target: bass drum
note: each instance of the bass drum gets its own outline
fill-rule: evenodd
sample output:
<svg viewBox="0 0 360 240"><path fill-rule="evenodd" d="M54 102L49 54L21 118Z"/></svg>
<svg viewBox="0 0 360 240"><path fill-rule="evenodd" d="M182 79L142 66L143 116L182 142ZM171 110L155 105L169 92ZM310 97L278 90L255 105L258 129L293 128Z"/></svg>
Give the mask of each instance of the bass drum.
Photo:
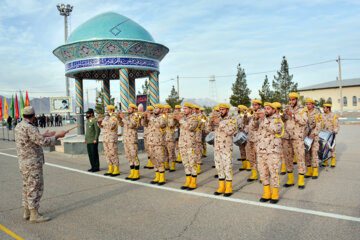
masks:
<svg viewBox="0 0 360 240"><path fill-rule="evenodd" d="M312 146L314 139L310 139L307 135L304 140L305 150L307 152L309 152Z"/></svg>
<svg viewBox="0 0 360 240"><path fill-rule="evenodd" d="M332 150L335 145L335 137L334 133L326 130L321 130L319 134L319 149L318 154L320 162L321 161L325 161L327 158L328 160L328 155L330 151L331 150Z"/></svg>
<svg viewBox="0 0 360 240"><path fill-rule="evenodd" d="M244 132L238 132L233 138L233 143L237 146L239 146L245 143L247 139L247 134Z"/></svg>
<svg viewBox="0 0 360 240"><path fill-rule="evenodd" d="M211 132L206 136L205 141L210 145L214 145L214 142L215 132Z"/></svg>

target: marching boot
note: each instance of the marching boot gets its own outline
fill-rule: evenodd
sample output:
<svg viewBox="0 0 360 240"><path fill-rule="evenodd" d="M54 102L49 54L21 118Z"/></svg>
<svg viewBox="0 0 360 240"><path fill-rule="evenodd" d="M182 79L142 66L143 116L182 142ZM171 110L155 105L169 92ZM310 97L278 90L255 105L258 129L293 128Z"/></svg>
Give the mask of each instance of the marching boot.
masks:
<svg viewBox="0 0 360 240"><path fill-rule="evenodd" d="M175 162L172 161L171 164L169 172L173 172L176 171L175 166Z"/></svg>
<svg viewBox="0 0 360 240"><path fill-rule="evenodd" d="M114 170L112 174L111 175L112 177L120 175L119 168L118 164L117 167L115 164L114 169Z"/></svg>
<svg viewBox="0 0 360 240"><path fill-rule="evenodd" d="M279 201L279 199L278 188L272 188L272 193L270 203L275 204Z"/></svg>
<svg viewBox="0 0 360 240"><path fill-rule="evenodd" d="M188 188L188 190L193 190L197 188L197 176L195 175L196 176L191 176L191 182Z"/></svg>
<svg viewBox="0 0 360 240"><path fill-rule="evenodd" d="M214 165L213 163L212 168L216 168L215 163Z"/></svg>
<svg viewBox="0 0 360 240"><path fill-rule="evenodd" d="M226 187L224 195L224 197L230 197L232 194L232 181L226 181Z"/></svg>
<svg viewBox="0 0 360 240"><path fill-rule="evenodd" d="M113 166L114 165L108 165L108 172L107 172L103 175L109 176L107 175L112 175L113 171L114 171Z"/></svg>
<svg viewBox="0 0 360 240"><path fill-rule="evenodd" d="M243 171L247 169L247 163L246 159L242 159L242 166L239 170L239 171Z"/></svg>
<svg viewBox="0 0 360 240"><path fill-rule="evenodd" d="M201 174L201 164L197 164L197 174Z"/></svg>
<svg viewBox="0 0 360 240"><path fill-rule="evenodd" d="M313 170L311 166L308 166L307 169L307 173L305 174L305 178L309 178L312 177L313 173Z"/></svg>
<svg viewBox="0 0 360 240"><path fill-rule="evenodd" d="M139 166L134 166L134 174L131 180L134 181L141 179L140 178L139 167L141 166L137 165Z"/></svg>
<svg viewBox="0 0 360 240"><path fill-rule="evenodd" d="M257 170L255 169L251 171L253 172L252 173L249 179L246 180L249 182L250 182L254 181L258 179L257 172Z"/></svg>
<svg viewBox="0 0 360 240"><path fill-rule="evenodd" d="M296 155L294 155L293 158L293 164L296 165L297 163Z"/></svg>
<svg viewBox="0 0 360 240"><path fill-rule="evenodd" d="M331 166L333 169L336 165L336 159L337 158L333 157L331 159Z"/></svg>
<svg viewBox="0 0 360 240"><path fill-rule="evenodd" d="M43 216L39 214L37 209L31 209L30 212L30 223L39 223L44 222L50 220L50 218Z"/></svg>
<svg viewBox="0 0 360 240"><path fill-rule="evenodd" d="M135 171L134 169L134 165L131 165L130 168L130 175L124 179L131 180L132 179L134 175L134 171Z"/></svg>
<svg viewBox="0 0 360 240"><path fill-rule="evenodd" d="M148 163L145 167L144 165L144 168L149 169L153 169L154 167L154 166L151 161L150 157L148 157Z"/></svg>
<svg viewBox="0 0 360 240"><path fill-rule="evenodd" d="M251 165L249 161L250 160L246 160L246 166L247 164L246 169L247 171L251 171Z"/></svg>
<svg viewBox="0 0 360 240"><path fill-rule="evenodd" d="M203 151L202 157L203 155L203 157L207 157L207 148L204 148Z"/></svg>
<svg viewBox="0 0 360 240"><path fill-rule="evenodd" d="M218 172L216 172L216 175L215 173L214 178L218 178Z"/></svg>
<svg viewBox="0 0 360 240"><path fill-rule="evenodd" d="M165 170L169 170L170 169L169 162L170 161L165 161Z"/></svg>
<svg viewBox="0 0 360 240"><path fill-rule="evenodd" d="M318 179L318 168L313 168L313 172L312 179Z"/></svg>
<svg viewBox="0 0 360 240"><path fill-rule="evenodd" d="M25 220L29 220L30 216L30 211L28 207L24 206L24 212L23 219Z"/></svg>
<svg viewBox="0 0 360 240"><path fill-rule="evenodd" d="M282 175L286 175L286 165L287 164L283 163L281 165L281 170L280 174Z"/></svg>
<svg viewBox="0 0 360 240"><path fill-rule="evenodd" d="M186 183L180 188L183 189L188 189L189 185L190 187L191 179L191 175L189 174L190 175L186 175Z"/></svg>
<svg viewBox="0 0 360 240"><path fill-rule="evenodd" d="M214 195L219 195L224 193L225 191L225 179L219 179L219 187L215 193L214 191Z"/></svg>
<svg viewBox="0 0 360 240"><path fill-rule="evenodd" d="M155 173L155 177L153 181L149 182L152 184L155 184L159 182L160 176L160 175L159 171L156 171Z"/></svg>
<svg viewBox="0 0 360 240"><path fill-rule="evenodd" d="M270 185L265 185L264 187L263 185L264 193L259 201L262 202L266 202L270 200L271 198L271 190Z"/></svg>
<svg viewBox="0 0 360 240"><path fill-rule="evenodd" d="M298 188L300 189L304 189L305 188L304 175L303 174L299 174L298 179Z"/></svg>
<svg viewBox="0 0 360 240"><path fill-rule="evenodd" d="M294 186L294 173L292 172L288 172L288 181L287 181L285 185L284 183L284 187L290 187Z"/></svg>
<svg viewBox="0 0 360 240"><path fill-rule="evenodd" d="M328 160L325 160L322 164L322 166L327 167L328 165Z"/></svg>
<svg viewBox="0 0 360 240"><path fill-rule="evenodd" d="M159 180L158 185L164 185L166 182L165 175L165 171L163 172L159 172L160 176Z"/></svg>
<svg viewBox="0 0 360 240"><path fill-rule="evenodd" d="M180 154L178 154L176 162L178 163L182 163L182 159Z"/></svg>

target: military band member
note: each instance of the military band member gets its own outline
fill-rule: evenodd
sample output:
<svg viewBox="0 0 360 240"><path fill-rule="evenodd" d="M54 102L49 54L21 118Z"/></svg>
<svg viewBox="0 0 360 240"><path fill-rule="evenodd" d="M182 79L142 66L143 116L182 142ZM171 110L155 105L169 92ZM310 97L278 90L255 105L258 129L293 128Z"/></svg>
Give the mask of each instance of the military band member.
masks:
<svg viewBox="0 0 360 240"><path fill-rule="evenodd" d="M204 130L203 128L202 135L202 144L203 146L202 157L207 157L207 145L205 140L206 136L205 128ZM206 115L204 111L205 110L204 108L200 108L200 112L202 116L202 119L205 121L207 121L207 119Z"/></svg>
<svg viewBox="0 0 360 240"><path fill-rule="evenodd" d="M305 104L306 102L306 107L308 111L308 132L307 136L311 139L313 139L313 142L311 148L305 155L305 162L307 170L307 172L304 178L308 178L312 177L312 179L317 179L318 177L318 173L319 161L318 157L319 145L319 140L318 135L322 128L323 123L322 116L321 112L317 109L315 107L315 101L311 99L306 99Z"/></svg>
<svg viewBox="0 0 360 240"><path fill-rule="evenodd" d="M165 145L164 149L165 163L165 169L166 171L169 167L169 160L171 165L169 171L172 172L176 170L175 166L176 158L176 151L175 153L176 147L175 135L175 130L178 126L179 125L177 120L172 117L169 118L168 116L171 112L171 106L169 105L164 105L164 114L167 114L167 125L165 135Z"/></svg>
<svg viewBox="0 0 360 240"><path fill-rule="evenodd" d="M57 134L54 132L50 132L46 131L44 134L40 134L38 128L34 125L35 113L33 106L28 106L23 109L23 120L15 127L15 140L19 166L21 176L23 181L22 200L22 204L24 207L24 211L23 220L30 220L30 223L38 223L50 220L50 218L40 215L38 211L40 204L39 204L44 190L43 169L43 165L45 161L42 147L47 146L54 146L56 140L65 136L67 132L66 131L62 131Z"/></svg>
<svg viewBox="0 0 360 240"><path fill-rule="evenodd" d="M336 135L335 136L338 134L339 130L339 124L338 115L330 111L332 106L331 104L324 104L323 106L323 110L324 112L323 117L324 129L328 131L332 132ZM331 154L331 167L335 167L336 165L336 154L335 145L334 148L330 150ZM328 166L328 160L325 160L322 165L324 166Z"/></svg>
<svg viewBox="0 0 360 240"><path fill-rule="evenodd" d="M116 114L114 113L115 107L112 105L107 105L107 113L104 119L101 117L98 118L98 124L99 128L102 128L102 137L104 152L108 165L108 172L103 175L116 176L120 174L119 170L118 147L118 120Z"/></svg>
<svg viewBox="0 0 360 240"><path fill-rule="evenodd" d="M216 114L220 114L220 112L219 105L216 105L213 109L213 115ZM218 171L214 176L214 178L218 178ZM213 163L212 168L216 168L215 161L214 164ZM217 126L217 125L215 125L214 127L216 130ZM211 119L211 115L209 118ZM215 141L214 144L215 146Z"/></svg>
<svg viewBox="0 0 360 240"><path fill-rule="evenodd" d="M286 175L286 169L285 158L283 148L283 144L284 140L282 140L286 137L288 140L288 135L286 131L286 127L285 127L285 131L283 136L282 137L281 152L280 157L281 161L281 166L280 175ZM284 126L285 126L285 117L283 111L281 114L280 111L282 107L281 103L277 102L274 102L272 103L275 108L275 113L273 113L277 115L282 119Z"/></svg>
<svg viewBox="0 0 360 240"><path fill-rule="evenodd" d="M265 112L260 112L254 116L254 119L259 118L262 120L260 122L256 121L252 121L250 127L251 129L256 131L257 135L256 137L257 141L257 151L258 165L260 176L264 189L264 193L259 201L264 202L269 201L272 203L277 203L279 199L278 191L279 185L279 175L278 177L279 169L280 158L281 148L281 136L284 132L284 126L279 116L275 114L275 107L272 103L264 102L264 108Z"/></svg>
<svg viewBox="0 0 360 240"><path fill-rule="evenodd" d="M222 117L214 119L206 125L207 132L215 131L214 150L214 159L217 171L218 171L219 187L215 193L213 194L217 195L224 194L225 198L232 195L232 160L233 140L233 136L237 130L237 126L236 119L230 118L229 113L230 105L223 103L218 106Z"/></svg>
<svg viewBox="0 0 360 240"><path fill-rule="evenodd" d="M186 183L180 188L183 189L193 190L197 188L197 170L193 153L195 142L195 130L198 126L198 122L195 116L192 115L192 104L188 103L184 103L184 117L177 116L173 116L178 120L180 124L180 133L179 144L180 152L186 176Z"/></svg>
<svg viewBox="0 0 360 240"><path fill-rule="evenodd" d="M179 146L178 147L179 141L180 129L181 128L177 127L178 135L176 139L176 146L177 158L176 162L178 163L182 163L182 161L180 153ZM181 105L175 105L174 113L177 114L175 113L180 113L182 108Z"/></svg>
<svg viewBox="0 0 360 240"><path fill-rule="evenodd" d="M87 112L86 113L87 122L86 122L85 143L87 146L87 150L90 162L91 168L87 171L92 172L97 172L100 170L99 167L99 162L98 145L98 141L100 133L100 130L97 124L97 120L94 117L94 112L92 108L89 108Z"/></svg>
<svg viewBox="0 0 360 240"><path fill-rule="evenodd" d="M141 120L141 124L144 128L144 134L143 134L145 150L147 154L148 158L148 164L143 168L152 169L154 168L154 166L151 161L150 156L148 142L147 136L149 131L148 127L144 127L143 124L143 117ZM150 112L148 113L153 114L153 110L154 110L153 106L148 106L147 108L147 112Z"/></svg>
<svg viewBox="0 0 360 240"><path fill-rule="evenodd" d="M200 107L197 105L193 105L193 115L197 118L198 124L197 128L195 130L195 147L194 152L195 162L197 166L197 173L198 175L201 174L202 156L203 147L202 142L202 133L204 128L204 124L205 122L200 111Z"/></svg>
<svg viewBox="0 0 360 240"><path fill-rule="evenodd" d="M248 125L247 111L247 107L243 105L238 105L238 111L237 122L238 124L242 123L244 126ZM239 161L242 161L242 167L240 167L239 171L243 171L247 169L248 163L246 155L246 142L239 146L240 156Z"/></svg>
<svg viewBox="0 0 360 240"><path fill-rule="evenodd" d="M288 142L284 148L286 161L286 167L288 178L288 182L283 186L288 187L294 186L294 175L293 171L294 169L293 156L292 152L294 152L297 160L298 172L298 189L304 189L305 187L304 177L305 171L305 157L304 142L306 126L308 121L308 114L305 108L302 107L298 102L299 94L292 92L289 95L289 100L290 106L285 109L285 113L286 129L289 135L290 140L285 140Z"/></svg>
<svg viewBox="0 0 360 240"><path fill-rule="evenodd" d="M130 104L128 110L128 114L126 117L122 111L118 112L119 122L120 126L124 128L123 131L123 135L122 139L124 147L126 158L128 160L130 167L130 175L126 179L134 181L140 179L139 166L139 161L137 156L138 152L138 136L137 132L140 124L140 117L136 112L138 107L134 104Z"/></svg>
<svg viewBox="0 0 360 240"><path fill-rule="evenodd" d="M160 104L156 104L153 115L148 112L145 115L143 122L143 127L148 127L149 131L147 137L149 149L150 156L151 160L154 165L155 177L151 184L157 184L162 185L166 183L165 175L164 160L164 150L165 140L164 136L166 129L166 117L161 114L163 106Z"/></svg>

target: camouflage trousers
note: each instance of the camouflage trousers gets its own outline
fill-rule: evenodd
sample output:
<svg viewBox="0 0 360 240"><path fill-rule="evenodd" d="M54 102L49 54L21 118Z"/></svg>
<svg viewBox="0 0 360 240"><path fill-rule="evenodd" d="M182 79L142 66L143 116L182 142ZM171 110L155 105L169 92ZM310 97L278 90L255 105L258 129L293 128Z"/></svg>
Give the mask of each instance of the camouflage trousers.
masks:
<svg viewBox="0 0 360 240"><path fill-rule="evenodd" d="M180 141L176 140L176 150L177 154L180 154L179 145L178 146L179 142Z"/></svg>
<svg viewBox="0 0 360 240"><path fill-rule="evenodd" d="M254 142L247 142L246 145L245 150L246 148L246 155L251 166L252 171L257 169L257 165L256 158L257 157L256 150L256 143Z"/></svg>
<svg viewBox="0 0 360 240"><path fill-rule="evenodd" d="M106 156L107 164L110 165L119 166L118 151L118 149L117 142L103 142L104 152L105 158Z"/></svg>
<svg viewBox="0 0 360 240"><path fill-rule="evenodd" d="M319 166L318 152L319 148L319 139L316 135L316 137L314 137L314 140L310 150L308 151L310 152L306 152L305 157L305 165L307 166L311 166L315 168L318 168Z"/></svg>
<svg viewBox="0 0 360 240"><path fill-rule="evenodd" d="M24 207L28 207L30 209L38 209L40 200L43 194L44 188L43 174L43 170L42 165L41 167L31 168L24 168L20 169L20 173L22 177L23 183L22 200L22 204Z"/></svg>
<svg viewBox="0 0 360 240"><path fill-rule="evenodd" d="M152 164L153 163L155 171L161 171L161 172L165 171L164 166L164 147L161 145L149 145L149 151Z"/></svg>
<svg viewBox="0 0 360 240"><path fill-rule="evenodd" d="M258 156L258 168L260 176L263 186L271 184L272 188L278 188L279 186L279 171L280 157L280 153L270 153L272 154L264 153L259 153Z"/></svg>
<svg viewBox="0 0 360 240"><path fill-rule="evenodd" d="M226 181L231 181L232 179L232 174L231 170L232 168L232 153L229 151L215 151L214 154L214 159L216 168L218 172L218 178L221 179L226 179Z"/></svg>
<svg viewBox="0 0 360 240"><path fill-rule="evenodd" d="M150 156L149 149L148 141L146 137L144 138L144 142L145 152L146 152L148 156Z"/></svg>
<svg viewBox="0 0 360 240"><path fill-rule="evenodd" d="M246 157L246 143L242 144L239 146L240 156L241 159L245 159Z"/></svg>
<svg viewBox="0 0 360 240"><path fill-rule="evenodd" d="M174 162L176 161L176 156L175 152L176 144L175 142L165 142L164 153L165 161L169 161Z"/></svg>
<svg viewBox="0 0 360 240"><path fill-rule="evenodd" d="M126 143L125 142L124 147L126 158L131 166L136 165L134 166L138 166L139 164L139 162L137 158L138 151L138 147L137 144L131 143Z"/></svg>
<svg viewBox="0 0 360 240"><path fill-rule="evenodd" d="M283 144L283 148L286 166L286 171L289 172L293 172L294 170L293 157L295 153L295 155L297 160L298 172L300 174L305 174L306 170L305 169L305 154L304 143L303 139L284 139Z"/></svg>
<svg viewBox="0 0 360 240"><path fill-rule="evenodd" d="M180 147L180 153L184 167L184 168L186 175L188 175L190 174L194 176L197 176L197 170L195 160L195 158L193 154L193 148L188 148Z"/></svg>
<svg viewBox="0 0 360 240"><path fill-rule="evenodd" d="M195 163L198 164L202 164L202 160L203 146L202 142L196 142L195 145L194 151Z"/></svg>
<svg viewBox="0 0 360 240"><path fill-rule="evenodd" d="M336 158L336 148L335 150L336 143L331 151L330 149L331 158L332 157Z"/></svg>

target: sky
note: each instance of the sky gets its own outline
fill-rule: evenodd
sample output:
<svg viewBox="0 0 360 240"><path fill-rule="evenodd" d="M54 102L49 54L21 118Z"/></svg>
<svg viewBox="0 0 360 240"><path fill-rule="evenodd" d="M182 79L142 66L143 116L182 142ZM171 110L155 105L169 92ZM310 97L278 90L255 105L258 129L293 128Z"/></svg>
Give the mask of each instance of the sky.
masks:
<svg viewBox="0 0 360 240"><path fill-rule="evenodd" d="M62 3L74 5L70 20L70 30L72 31L89 19L101 13L112 11L123 15L142 25L153 37L155 41L168 47L170 51L160 63L160 98L162 102L169 94L172 86L176 84L175 78L179 75L180 89L180 96L186 98L206 98L211 96L209 80L211 75L215 75L216 101L227 103L232 92L231 87L235 79L238 63L244 68L252 98L256 98L266 74L271 82L273 77L280 68L282 57L286 56L293 79L301 87L335 80L339 70L336 60L341 55L342 79L356 78L360 77L360 61L347 59L360 59L360 1L302 0L283 1L283 0L236 1L200 0L196 1L184 0L154 0L150 1L140 0L71 0ZM0 95L10 96L15 91L28 90L31 97L65 96L64 64L51 52L64 43L64 24L63 17L59 15L56 5L61 2L50 0L2 0L0 7ZM101 87L100 83L92 80L84 80L84 93L88 92L89 102L95 102L95 89ZM119 101L120 84L118 80L111 80L111 94ZM293 67L328 61L332 61L307 67L291 69ZM136 87L139 91L145 79L137 79ZM70 92L74 95L74 80L70 78Z"/></svg>

